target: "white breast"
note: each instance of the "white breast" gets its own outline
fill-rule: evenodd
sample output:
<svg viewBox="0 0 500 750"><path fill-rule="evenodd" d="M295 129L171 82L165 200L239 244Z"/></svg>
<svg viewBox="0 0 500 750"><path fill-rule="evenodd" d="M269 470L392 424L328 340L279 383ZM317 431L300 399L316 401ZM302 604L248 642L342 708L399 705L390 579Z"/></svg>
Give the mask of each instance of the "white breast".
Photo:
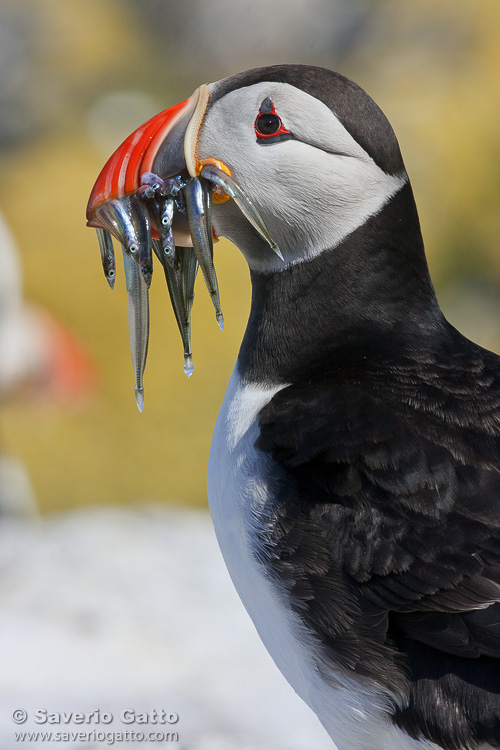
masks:
<svg viewBox="0 0 500 750"><path fill-rule="evenodd" d="M263 507L279 476L277 468L272 459L255 448L258 431L257 414L284 385L269 387L241 383L236 367L231 377L215 429L210 452L208 471L208 492L210 509L218 541L231 578L263 642L279 669L295 690L315 712L340 750L418 750L438 748L434 745L415 741L389 723L382 695L341 674L332 673L327 684L319 675L315 661L318 645L286 601L286 594L279 591L255 556L256 533Z"/></svg>

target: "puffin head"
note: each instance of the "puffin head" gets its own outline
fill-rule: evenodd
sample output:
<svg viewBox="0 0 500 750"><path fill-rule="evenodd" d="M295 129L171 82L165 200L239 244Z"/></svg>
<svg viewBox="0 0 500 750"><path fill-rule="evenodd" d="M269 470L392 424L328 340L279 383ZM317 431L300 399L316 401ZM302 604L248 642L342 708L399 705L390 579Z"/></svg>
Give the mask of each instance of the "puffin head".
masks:
<svg viewBox="0 0 500 750"><path fill-rule="evenodd" d="M133 132L110 158L96 181L87 208L88 225L98 228L105 271L111 286L114 282L115 267L110 233L122 243L126 254L149 287L152 271L151 246L164 267L179 328L189 326L190 307L185 288L186 277L175 246L192 246L217 310L218 321L222 324L212 246L213 237L225 236L238 246L254 273L278 273L340 247L346 238L382 210L408 181L398 143L390 124L373 100L357 85L338 73L312 66L280 65L250 70L198 88L189 99L157 115Z"/></svg>
<svg viewBox="0 0 500 750"><path fill-rule="evenodd" d="M306 66L282 65L249 71L209 85L210 100L199 135L198 152L200 160L213 156L227 165L254 204L270 235L281 251L284 262L270 252L265 242L244 219L233 201L214 206L214 231L232 240L245 256L251 268L258 271L280 271L290 264L309 259L328 249L333 249L349 234L379 210L408 180L397 141L390 124L380 109L362 89L345 77L328 70Z"/></svg>
<svg viewBox="0 0 500 750"><path fill-rule="evenodd" d="M269 240L248 219L234 200L223 200L229 196L221 185L216 187L212 221L215 235L227 237L236 244L254 270L277 271L334 247L384 205L408 179L396 137L386 117L375 103L360 87L340 74L322 68L298 65L278 65L251 70L199 88L189 99L161 113L140 127L117 149L101 172L90 198L87 211L88 225L111 228L98 218L103 203L135 193L140 188L143 175L151 172L164 179L178 175L200 176L204 165L215 164L233 179L238 189L252 205L283 257L269 251ZM187 225L180 214L174 223L174 232L181 244L191 244Z"/></svg>

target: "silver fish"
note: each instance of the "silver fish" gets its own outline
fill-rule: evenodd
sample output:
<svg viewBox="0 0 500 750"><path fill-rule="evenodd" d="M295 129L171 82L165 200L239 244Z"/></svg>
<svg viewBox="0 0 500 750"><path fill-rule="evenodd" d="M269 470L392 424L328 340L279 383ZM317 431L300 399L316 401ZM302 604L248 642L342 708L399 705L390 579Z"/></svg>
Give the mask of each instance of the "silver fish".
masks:
<svg viewBox="0 0 500 750"><path fill-rule="evenodd" d="M164 255L166 260L173 266L175 262L175 244L172 226L175 207L175 202L173 198L166 198L162 203L158 202L158 229Z"/></svg>
<svg viewBox="0 0 500 750"><path fill-rule="evenodd" d="M190 337L191 333L190 316L190 309L185 300L183 276L183 272L181 262L172 267L164 258L163 249L160 241L153 239L153 248L156 254L163 266L167 285L173 310L183 343L185 364L184 369L189 378L193 371L191 345ZM179 255L183 258L183 251L188 250L193 254L192 248L178 248Z"/></svg>
<svg viewBox="0 0 500 750"><path fill-rule="evenodd" d="M135 212L131 215L135 218L135 222L138 240L138 261L143 278L148 289L151 283L153 270L152 251L152 240L150 222L148 211L146 205L133 195L132 200L132 205Z"/></svg>
<svg viewBox="0 0 500 750"><path fill-rule="evenodd" d="M233 178L221 169L215 165L204 165L201 172L201 177L221 187L235 202L243 214L260 235L266 240L270 247L278 256L282 260L284 260L282 255L278 247L271 237L260 216L251 201L245 193L237 184Z"/></svg>
<svg viewBox="0 0 500 750"><path fill-rule="evenodd" d="M139 411L143 412L144 399L143 376L147 356L149 333L149 309L148 288L138 264L130 255L128 251L122 245L128 300L128 310L129 340L135 378L135 385L134 389L136 401Z"/></svg>
<svg viewBox="0 0 500 750"><path fill-rule="evenodd" d="M116 267L113 243L111 235L106 229L96 228L101 254L102 264L105 276L111 289L113 290L116 278Z"/></svg>
<svg viewBox="0 0 500 750"><path fill-rule="evenodd" d="M186 318L187 333L189 344L189 353L185 349L184 364L184 370L187 376L191 377L193 370L193 366L192 355L190 350L191 334L191 312L194 301L194 287L199 265L194 249L189 247L178 248L179 254L179 259L180 275L182 283L182 292Z"/></svg>
<svg viewBox="0 0 500 750"><path fill-rule="evenodd" d="M159 258L162 263L164 259L173 265L175 261L175 245L172 227L175 207L175 198L180 192L180 185L177 179L171 179L166 182L154 173L147 172L142 175L140 188L136 191L136 195L148 204L153 215L163 250Z"/></svg>
<svg viewBox="0 0 500 750"><path fill-rule="evenodd" d="M137 195L132 194L121 198L111 200L103 204L96 209L96 217L105 228L120 241L125 250L140 266L142 274L148 288L151 282L152 272L151 234L148 210L143 200Z"/></svg>
<svg viewBox="0 0 500 750"><path fill-rule="evenodd" d="M218 324L223 329L223 319L220 303L218 285L213 259L212 190L215 184L231 197L258 233L263 237L278 256L282 256L254 206L232 177L216 165L203 165L200 179L178 175L164 180L150 171L141 175L141 183L135 192L97 205L90 216L92 223L97 229L104 271L109 284L113 289L116 273L112 235L122 243L128 300L129 340L135 376L135 394L138 407L142 412L144 401L143 376L148 348L149 326L149 306L148 291L153 272L152 256L154 252L163 267L172 306L183 344L184 354L184 371L189 378L193 371L191 344L191 313L193 305L195 280L200 266L214 305ZM179 236L184 238L187 229L194 247L174 246L173 223ZM158 234L156 239L151 235L154 228Z"/></svg>
<svg viewBox="0 0 500 750"><path fill-rule="evenodd" d="M213 249L212 226L208 227L207 220L208 220L207 207L210 203L211 197L210 189L207 183L196 178L192 178L187 181L183 192L186 206L187 215L193 246L216 312L216 318L219 326L223 331L223 317L220 303L218 285L213 259Z"/></svg>
<svg viewBox="0 0 500 750"><path fill-rule="evenodd" d="M139 236L136 224L136 206L134 205L133 196L127 196L119 199L113 199L101 205L96 209L95 214L96 220L114 236L119 240L126 251L136 259L138 259L139 241Z"/></svg>

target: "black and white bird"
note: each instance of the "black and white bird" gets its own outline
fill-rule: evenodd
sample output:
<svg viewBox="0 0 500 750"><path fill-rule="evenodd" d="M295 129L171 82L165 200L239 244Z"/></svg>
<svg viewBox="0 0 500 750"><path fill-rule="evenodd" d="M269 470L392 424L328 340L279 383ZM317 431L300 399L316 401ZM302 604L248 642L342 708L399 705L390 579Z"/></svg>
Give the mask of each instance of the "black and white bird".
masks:
<svg viewBox="0 0 500 750"><path fill-rule="evenodd" d="M233 177L282 255L274 252L238 200L219 200L213 204L213 232L234 241L249 264L253 291L250 319L215 429L207 472L210 508L220 546L234 584L272 658L299 695L313 709L340 750L475 750L500 747L500 358L463 337L443 318L430 280L414 197L396 138L384 114L363 90L341 75L320 68L282 65L251 70L200 88L191 99L173 109L143 168L135 156L139 136L132 137L104 169L89 203L89 224L110 228L98 218L102 206L132 194L145 170L164 178L184 172L206 176L201 166L216 162ZM125 175L132 161L136 175Z"/></svg>

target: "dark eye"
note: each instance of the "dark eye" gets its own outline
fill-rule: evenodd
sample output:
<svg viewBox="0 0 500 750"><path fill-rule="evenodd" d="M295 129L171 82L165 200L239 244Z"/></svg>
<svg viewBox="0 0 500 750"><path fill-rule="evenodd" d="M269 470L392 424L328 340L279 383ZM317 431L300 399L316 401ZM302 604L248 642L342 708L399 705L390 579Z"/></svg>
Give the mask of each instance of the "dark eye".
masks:
<svg viewBox="0 0 500 750"><path fill-rule="evenodd" d="M270 136L276 134L280 129L282 125L280 118L275 114L268 113L270 114L262 114L257 117L255 124L255 128L258 133L264 136Z"/></svg>
<svg viewBox="0 0 500 750"><path fill-rule="evenodd" d="M263 145L272 144L287 140L293 137L290 131L284 125L280 117L276 112L274 104L271 98L266 98L261 104L260 108L254 123L254 128L257 138L257 142Z"/></svg>

